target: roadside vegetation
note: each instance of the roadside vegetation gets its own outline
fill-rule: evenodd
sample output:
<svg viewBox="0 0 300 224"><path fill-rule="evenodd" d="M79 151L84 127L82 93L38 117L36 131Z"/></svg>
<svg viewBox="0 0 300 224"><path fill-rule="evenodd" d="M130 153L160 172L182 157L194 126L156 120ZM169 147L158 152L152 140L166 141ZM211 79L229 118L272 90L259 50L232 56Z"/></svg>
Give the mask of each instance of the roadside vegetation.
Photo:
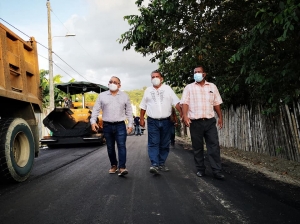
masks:
<svg viewBox="0 0 300 224"><path fill-rule="evenodd" d="M195 65L202 65L207 68L208 78L218 86L224 102L224 106L252 105L264 105L264 113L271 114L278 112L281 105L286 104L292 104L295 100L299 100L300 92L300 81L299 77L300 63L300 37L299 33L300 27L300 2L295 0L265 0L259 1L251 0L247 1L203 0L153 0L148 4L142 0L137 0L136 4L141 14L123 16L130 26L129 30L122 34L119 39L119 43L123 45L124 51L132 48L143 56L152 55L151 62L158 61L160 69L165 76L165 80L172 86L183 87L192 81L192 71Z"/></svg>

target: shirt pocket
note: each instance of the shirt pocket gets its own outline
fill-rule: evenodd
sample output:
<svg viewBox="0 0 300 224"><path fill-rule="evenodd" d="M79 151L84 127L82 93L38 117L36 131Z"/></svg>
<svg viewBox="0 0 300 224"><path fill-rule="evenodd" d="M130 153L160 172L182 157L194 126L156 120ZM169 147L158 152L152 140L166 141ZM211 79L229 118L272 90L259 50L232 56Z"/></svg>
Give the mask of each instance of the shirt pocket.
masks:
<svg viewBox="0 0 300 224"><path fill-rule="evenodd" d="M209 101L210 105L214 105L214 95L213 91L210 90L209 93Z"/></svg>

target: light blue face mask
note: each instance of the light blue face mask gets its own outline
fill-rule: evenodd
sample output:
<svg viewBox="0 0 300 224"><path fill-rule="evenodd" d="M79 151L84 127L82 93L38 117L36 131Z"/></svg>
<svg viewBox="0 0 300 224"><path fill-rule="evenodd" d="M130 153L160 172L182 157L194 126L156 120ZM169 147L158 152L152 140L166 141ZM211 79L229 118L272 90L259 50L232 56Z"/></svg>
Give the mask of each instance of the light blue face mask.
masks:
<svg viewBox="0 0 300 224"><path fill-rule="evenodd" d="M203 79L203 74L201 73L195 73L194 76L195 81L197 82L201 82Z"/></svg>

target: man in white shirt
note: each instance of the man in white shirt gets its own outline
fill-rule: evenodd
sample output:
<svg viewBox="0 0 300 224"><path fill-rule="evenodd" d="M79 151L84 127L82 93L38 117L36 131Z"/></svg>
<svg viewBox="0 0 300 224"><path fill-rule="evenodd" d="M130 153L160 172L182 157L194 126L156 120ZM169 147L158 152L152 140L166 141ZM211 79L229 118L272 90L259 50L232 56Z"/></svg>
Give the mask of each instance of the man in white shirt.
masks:
<svg viewBox="0 0 300 224"><path fill-rule="evenodd" d="M172 106L175 106L181 115L180 101L170 86L163 84L163 78L160 72L156 70L151 73L151 81L153 86L149 87L145 90L143 98L139 106L141 107L140 116L140 126L145 128L145 122L144 117L146 112L147 116L148 144L148 154L151 162L150 173L157 174L159 173L159 170L166 171L170 170L165 166L165 163L169 153L169 148L171 132L172 126L175 125L171 122L170 118L172 111Z"/></svg>

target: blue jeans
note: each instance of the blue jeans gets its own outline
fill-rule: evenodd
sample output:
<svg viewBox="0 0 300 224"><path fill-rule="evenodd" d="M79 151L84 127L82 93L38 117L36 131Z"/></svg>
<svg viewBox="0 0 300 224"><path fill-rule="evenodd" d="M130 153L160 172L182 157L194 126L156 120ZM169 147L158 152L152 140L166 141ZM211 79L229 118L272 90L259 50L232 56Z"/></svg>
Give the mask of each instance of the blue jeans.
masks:
<svg viewBox="0 0 300 224"><path fill-rule="evenodd" d="M103 122L103 131L104 137L106 141L108 155L110 160L111 166L115 165L119 168L126 168L126 146L127 132L125 122L116 124L111 124ZM115 146L115 142L117 143L118 153L119 165L116 156Z"/></svg>
<svg viewBox="0 0 300 224"><path fill-rule="evenodd" d="M148 135L148 153L151 163L152 166L155 166L164 165L169 153L169 146L170 142L171 128L173 124L170 120L171 119L162 120L158 120L148 117L147 119Z"/></svg>
<svg viewBox="0 0 300 224"><path fill-rule="evenodd" d="M135 135L141 135L141 130L140 125L136 125L135 128Z"/></svg>

